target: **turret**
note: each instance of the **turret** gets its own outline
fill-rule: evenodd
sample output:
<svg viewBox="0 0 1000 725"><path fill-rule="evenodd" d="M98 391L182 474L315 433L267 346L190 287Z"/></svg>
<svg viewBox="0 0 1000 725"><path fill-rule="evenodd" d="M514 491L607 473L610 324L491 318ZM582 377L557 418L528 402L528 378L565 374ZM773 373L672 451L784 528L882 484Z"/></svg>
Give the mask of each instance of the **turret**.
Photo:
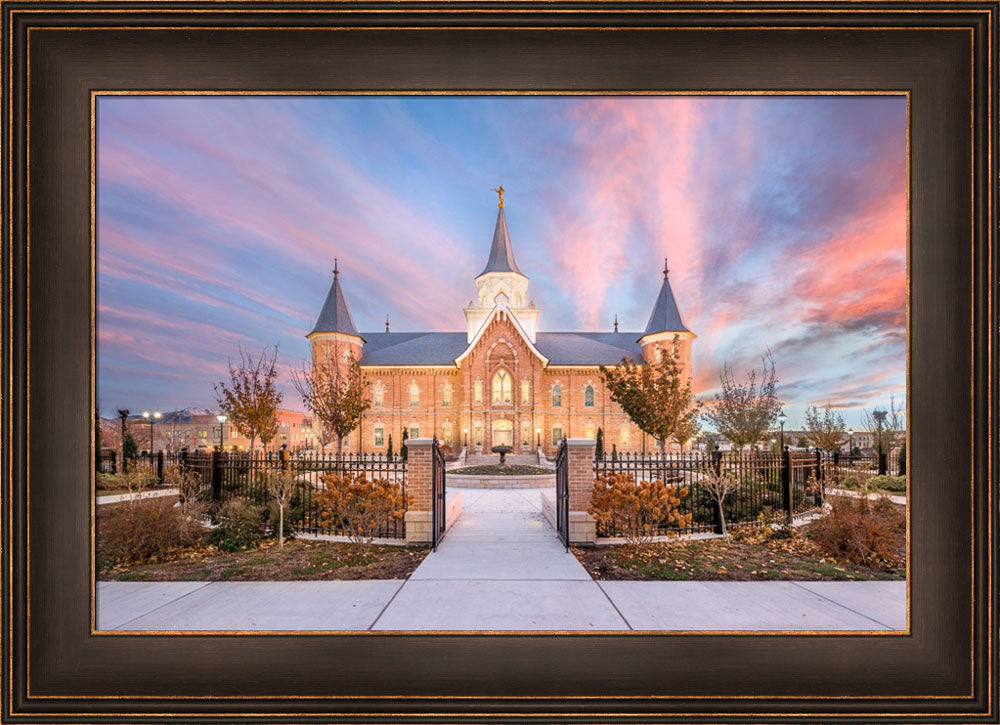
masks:
<svg viewBox="0 0 1000 725"><path fill-rule="evenodd" d="M474 279L478 297L464 310L467 322L467 341L471 342L493 309L500 294L505 295L507 305L511 314L515 316L528 337L534 344L536 336L539 310L527 298L528 279L518 268L514 256L504 211L503 186L495 190L499 196L499 209L489 256L483 271Z"/></svg>
<svg viewBox="0 0 1000 725"><path fill-rule="evenodd" d="M358 332L346 302L339 280L339 270L335 259L332 284L314 329L306 337L310 340L314 370L316 365L328 360L339 365L347 361L347 356L360 361L365 341Z"/></svg>
<svg viewBox="0 0 1000 725"><path fill-rule="evenodd" d="M680 359L689 377L692 373L691 348L696 335L689 330L683 321L669 282L669 270L666 257L664 260L663 281L651 315L644 332L638 341L642 349L643 360L648 363L658 363L676 337L680 346Z"/></svg>

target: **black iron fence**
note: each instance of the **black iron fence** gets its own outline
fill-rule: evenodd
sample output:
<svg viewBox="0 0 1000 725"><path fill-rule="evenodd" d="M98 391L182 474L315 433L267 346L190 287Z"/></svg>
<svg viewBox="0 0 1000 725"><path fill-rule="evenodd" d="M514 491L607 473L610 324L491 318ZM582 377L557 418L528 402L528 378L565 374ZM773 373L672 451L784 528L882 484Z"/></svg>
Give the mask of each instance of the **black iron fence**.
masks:
<svg viewBox="0 0 1000 725"><path fill-rule="evenodd" d="M756 520L762 512L783 512L790 517L817 509L822 505L827 487L837 482L841 469L840 462L835 463L832 455L817 452L788 450L783 453L761 452L688 452L663 455L621 454L595 459L595 478L614 473L629 475L634 482L662 480L668 484L688 488L688 495L682 499L679 513L691 515L691 525L683 527L665 523L659 527L660 533L682 533L721 532L721 518L718 505L706 485L709 476L727 474L736 480L735 489L726 496L723 509L727 526ZM598 524L598 536L621 536L621 525L613 519L610 525ZM860 457L855 461L864 466Z"/></svg>
<svg viewBox="0 0 1000 725"><path fill-rule="evenodd" d="M291 472L294 481L291 499L285 511L285 519L296 531L313 534L348 535L343 522L331 516L323 516L320 493L326 489L324 477L331 474L339 476L363 474L367 480L386 479L398 484L405 500L406 463L398 455L391 458L381 454L323 454L311 452L292 455L286 451L256 452L251 456L248 452L196 452L182 457L181 463L188 469L199 473L202 480L202 499L221 503L234 498L240 498L261 506L276 506L268 490L268 476L285 471ZM376 534L377 538L405 538L405 521L390 516Z"/></svg>

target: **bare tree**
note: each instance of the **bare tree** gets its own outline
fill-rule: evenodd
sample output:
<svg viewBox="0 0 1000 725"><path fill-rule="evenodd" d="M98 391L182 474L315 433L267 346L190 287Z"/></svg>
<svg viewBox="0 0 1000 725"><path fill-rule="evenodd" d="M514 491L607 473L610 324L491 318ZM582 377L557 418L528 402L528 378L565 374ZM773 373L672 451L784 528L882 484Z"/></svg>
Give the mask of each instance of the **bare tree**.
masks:
<svg viewBox="0 0 1000 725"><path fill-rule="evenodd" d="M833 452L839 449L846 439L846 429L843 416L829 404L821 411L815 406L808 407L805 412L805 435L799 438L800 444L804 442L822 450Z"/></svg>
<svg viewBox="0 0 1000 725"><path fill-rule="evenodd" d="M717 471L711 463L707 463L703 469L700 484L711 496L718 508L720 518L722 533L725 537L729 538L724 509L724 503L729 494L736 490L739 485L739 478L734 472L721 468Z"/></svg>
<svg viewBox="0 0 1000 725"><path fill-rule="evenodd" d="M897 407L894 396L890 400L889 410L881 410L877 408L870 411L864 410L862 414L862 424L865 429L874 435L877 453L889 453L895 448L900 447L905 440L906 425L905 408L901 405Z"/></svg>
<svg viewBox="0 0 1000 725"><path fill-rule="evenodd" d="M303 404L314 416L314 421L318 423L320 442L325 446L331 436L336 436L338 455L343 451L343 439L359 426L365 412L371 407L371 402L366 396L359 363L352 354L342 356L340 346L336 344L327 349L320 359L314 361L311 369L304 366L300 370L291 369L292 381L302 400Z"/></svg>
<svg viewBox="0 0 1000 725"><path fill-rule="evenodd" d="M620 364L614 367L600 366L600 373L612 398L640 429L658 440L661 454L665 454L666 440L673 438L683 443L698 433L698 414L701 404L693 397L690 378L685 374L680 359L679 337L675 335L671 352L663 355L660 362L640 365L624 357Z"/></svg>
<svg viewBox="0 0 1000 725"><path fill-rule="evenodd" d="M278 507L279 515L278 531L279 547L283 549L284 537L284 512L291 499L294 487L294 477L291 470L267 471L265 480L268 493L275 501Z"/></svg>
<svg viewBox="0 0 1000 725"><path fill-rule="evenodd" d="M704 415L738 450L757 443L768 435L774 425L783 405L776 395L776 372L772 354L769 348L763 359L761 380L758 385L756 369L748 370L745 382L737 383L728 364L721 375L722 391L715 396L715 401Z"/></svg>
<svg viewBox="0 0 1000 725"><path fill-rule="evenodd" d="M264 442L271 440L277 432L277 408L282 399L282 393L276 389L276 377L277 344L269 355L267 347L257 357L239 348L240 364L235 366L230 358L228 362L229 381L219 381L214 386L217 402L223 413L228 416L230 424L250 440L251 456L258 436Z"/></svg>

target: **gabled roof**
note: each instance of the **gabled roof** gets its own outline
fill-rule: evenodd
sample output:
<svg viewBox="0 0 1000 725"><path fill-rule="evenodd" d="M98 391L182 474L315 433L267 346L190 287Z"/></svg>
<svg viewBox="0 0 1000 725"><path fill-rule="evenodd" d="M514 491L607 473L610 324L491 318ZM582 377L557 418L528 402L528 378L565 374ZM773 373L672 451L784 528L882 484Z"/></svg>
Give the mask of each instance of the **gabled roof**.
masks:
<svg viewBox="0 0 1000 725"><path fill-rule="evenodd" d="M494 319L503 314L512 327L532 353L541 359L543 366L548 365L550 361L544 354L539 351L519 322L516 316L511 314L506 304L506 296L501 294L498 298L498 302L483 322L478 331L461 354L454 359L455 365L459 364L477 345Z"/></svg>
<svg viewBox="0 0 1000 725"><path fill-rule="evenodd" d="M360 364L366 366L391 365L451 365L468 347L466 332L367 332L362 334L366 342ZM636 341L641 332L626 332L617 333L597 332L537 332L535 346L551 365L615 365L625 356L637 362L641 361L641 347Z"/></svg>
<svg viewBox="0 0 1000 725"><path fill-rule="evenodd" d="M504 210L501 205L498 215L490 253L486 266L479 276L492 272L512 272L523 275L516 264L505 219Z"/></svg>
<svg viewBox="0 0 1000 725"><path fill-rule="evenodd" d="M660 291L645 330L643 336L661 332L690 332L684 323L679 310L670 285L668 276L669 272L665 259L664 276Z"/></svg>
<svg viewBox="0 0 1000 725"><path fill-rule="evenodd" d="M339 282L339 272L335 262L334 279L316 324L311 333L329 333L333 332L351 335L360 336L350 313Z"/></svg>

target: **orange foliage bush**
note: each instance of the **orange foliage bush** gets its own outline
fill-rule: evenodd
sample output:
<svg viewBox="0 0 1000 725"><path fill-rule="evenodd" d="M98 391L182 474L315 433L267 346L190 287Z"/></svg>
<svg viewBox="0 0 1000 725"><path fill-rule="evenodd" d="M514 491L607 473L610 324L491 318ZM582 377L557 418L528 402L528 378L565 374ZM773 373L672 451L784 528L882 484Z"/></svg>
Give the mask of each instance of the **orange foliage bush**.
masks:
<svg viewBox="0 0 1000 725"><path fill-rule="evenodd" d="M194 545L204 538L205 530L196 517L188 517L180 507L175 506L171 497L138 500L127 504L114 506L108 519L101 553L116 563L140 563L152 559L163 560L172 549Z"/></svg>
<svg viewBox="0 0 1000 725"><path fill-rule="evenodd" d="M608 530L618 529L629 544L647 543L658 534L661 526L674 525L678 527L689 526L693 517L690 513L684 514L679 511L680 504L689 494L689 488L666 485L662 480L635 482L629 473L610 473L597 477L588 511Z"/></svg>
<svg viewBox="0 0 1000 725"><path fill-rule="evenodd" d="M856 564L877 568L898 566L900 562L898 557L899 535L905 531L905 515L885 498L874 501L865 499L841 498L834 503L832 512L810 525L808 535L826 555Z"/></svg>
<svg viewBox="0 0 1000 725"><path fill-rule="evenodd" d="M404 516L408 502L399 484L386 479L367 480L362 472L340 476L331 473L321 477L326 489L316 494L316 501L320 509L320 523L335 529L344 528L351 541L357 544L370 544L390 519L400 519Z"/></svg>

